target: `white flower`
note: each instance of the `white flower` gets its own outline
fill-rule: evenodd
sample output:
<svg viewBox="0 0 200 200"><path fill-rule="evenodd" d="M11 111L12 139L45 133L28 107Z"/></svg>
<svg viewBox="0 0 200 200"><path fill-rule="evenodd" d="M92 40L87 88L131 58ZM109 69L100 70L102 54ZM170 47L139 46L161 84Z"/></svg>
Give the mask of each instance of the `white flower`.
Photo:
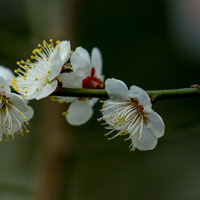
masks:
<svg viewBox="0 0 200 200"><path fill-rule="evenodd" d="M24 99L19 95L12 93L8 82L1 76L0 77L0 143L3 139L3 136L5 136L7 142L9 140L9 136L12 136L14 139L14 133L18 132L18 133L23 135L24 130L24 128L26 133L29 133L29 131L26 127L29 123L28 124L28 120L32 118L33 114L33 110L29 105L28 107Z"/></svg>
<svg viewBox="0 0 200 200"><path fill-rule="evenodd" d="M158 138L164 135L164 123L161 117L157 113L152 110L152 105L149 97L147 93L142 89L136 86L131 86L129 91L127 87L124 82L116 79L107 79L105 83L105 88L111 100L104 101L102 110L103 117L97 120L105 120L104 125L108 125L105 128L111 131L104 135L108 135L116 131L117 133L113 136L107 139L111 139L121 135L129 135L125 140L131 140L130 150L135 150L135 148L141 150L150 150L154 149L157 144Z"/></svg>
<svg viewBox="0 0 200 200"><path fill-rule="evenodd" d="M11 85L12 80L14 75L11 70L1 65L0 66L0 76L4 77L5 80Z"/></svg>
<svg viewBox="0 0 200 200"><path fill-rule="evenodd" d="M13 71L19 76L13 79L12 84L13 82L13 87L18 93L23 94L26 99L36 99L38 100L42 98L46 97L52 93L56 88L58 84L57 77L61 71L63 66L68 60L70 56L70 52L71 48L69 41L56 41L57 44L54 48L52 38L49 45L45 40L42 45L38 44L38 48L34 49L31 56L32 62L28 59L24 61L17 62L19 68Z"/></svg>
<svg viewBox="0 0 200 200"><path fill-rule="evenodd" d="M79 47L73 52L70 59L71 63L71 68L73 71L69 73L61 73L58 78L62 83L63 87L68 88L86 88L90 89L94 88L99 89L104 88L103 80L104 78L102 74L102 59L101 54L98 48L93 48L91 55L91 59L87 50L83 48ZM81 125L85 123L90 119L93 114L93 105L99 100L96 98L84 98L62 97L56 97L55 99L59 101L67 102L67 103L71 102L68 110L66 113L66 118L68 122L72 125Z"/></svg>

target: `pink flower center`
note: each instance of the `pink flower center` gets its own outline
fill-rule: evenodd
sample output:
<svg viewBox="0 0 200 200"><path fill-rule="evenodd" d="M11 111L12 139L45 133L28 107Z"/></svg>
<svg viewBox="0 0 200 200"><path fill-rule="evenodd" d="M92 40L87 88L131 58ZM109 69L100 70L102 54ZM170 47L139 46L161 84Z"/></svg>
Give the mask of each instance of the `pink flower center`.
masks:
<svg viewBox="0 0 200 200"><path fill-rule="evenodd" d="M82 88L93 89L103 89L104 87L103 81L95 76L95 69L96 68L92 67L91 71L89 76L88 76L82 80Z"/></svg>

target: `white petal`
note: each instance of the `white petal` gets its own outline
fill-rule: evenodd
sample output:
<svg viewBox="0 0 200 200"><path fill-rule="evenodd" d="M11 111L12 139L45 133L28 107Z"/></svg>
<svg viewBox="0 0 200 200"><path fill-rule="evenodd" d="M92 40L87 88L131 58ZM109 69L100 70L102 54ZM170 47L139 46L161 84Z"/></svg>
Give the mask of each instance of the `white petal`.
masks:
<svg viewBox="0 0 200 200"><path fill-rule="evenodd" d="M12 71L9 69L1 65L0 66L0 76L2 76L8 83L9 81L10 86L14 75Z"/></svg>
<svg viewBox="0 0 200 200"><path fill-rule="evenodd" d="M61 59L60 52L58 49L55 54L51 60L50 63L51 67L50 69L50 73L48 79L50 81L51 81L57 76L58 76L62 69L62 63Z"/></svg>
<svg viewBox="0 0 200 200"><path fill-rule="evenodd" d="M148 94L141 88L137 86L131 86L130 90L129 94L130 92L130 97L133 98L137 98L139 102L139 104L143 106L144 108L144 112L151 112L151 109L152 105Z"/></svg>
<svg viewBox="0 0 200 200"><path fill-rule="evenodd" d="M9 84L0 74L0 92L3 91L10 93L11 91Z"/></svg>
<svg viewBox="0 0 200 200"><path fill-rule="evenodd" d="M105 81L105 87L106 91L111 99L115 100L124 101L128 100L129 98L128 93L128 89L126 85L123 81L116 79L112 78L111 80L110 78Z"/></svg>
<svg viewBox="0 0 200 200"><path fill-rule="evenodd" d="M95 74L99 79L102 73L102 56L100 50L97 48L93 48L92 50L91 57L92 67L95 67L95 72L96 72Z"/></svg>
<svg viewBox="0 0 200 200"><path fill-rule="evenodd" d="M165 127L164 123L161 117L157 113L153 111L154 112L152 112L148 114L147 115L148 120L147 125L147 127L151 132L153 134L157 137L162 137L164 135Z"/></svg>
<svg viewBox="0 0 200 200"><path fill-rule="evenodd" d="M11 100L8 101L12 102L12 106L13 105L17 108L22 112L25 112L27 109L27 105L25 101L21 95L16 94L12 93L8 93L6 96Z"/></svg>
<svg viewBox="0 0 200 200"><path fill-rule="evenodd" d="M82 83L83 77L82 77L74 72L69 72L71 73L62 73L58 76L58 80L62 81L63 87L68 88L82 88Z"/></svg>
<svg viewBox="0 0 200 200"><path fill-rule="evenodd" d="M36 99L38 92L33 92L35 93L29 94L28 95L26 98L27 101L31 100Z"/></svg>
<svg viewBox="0 0 200 200"><path fill-rule="evenodd" d="M94 106L98 101L100 99L96 98L93 98L89 100L88 99L90 106Z"/></svg>
<svg viewBox="0 0 200 200"><path fill-rule="evenodd" d="M102 81L106 80L105 79L105 76L103 75L99 75L98 78Z"/></svg>
<svg viewBox="0 0 200 200"><path fill-rule="evenodd" d="M33 117L34 113L34 111L32 107L31 106L27 106L27 109L24 113L25 117L29 120Z"/></svg>
<svg viewBox="0 0 200 200"><path fill-rule="evenodd" d="M155 136L149 131L145 125L144 124L143 129L141 134L141 138L140 139L135 141L134 146L134 147L139 149L140 150L151 150L155 148L157 144L157 140L158 140L156 136Z"/></svg>
<svg viewBox="0 0 200 200"><path fill-rule="evenodd" d="M88 51L86 49L79 47L72 53L71 58L71 64L74 71L75 71L82 76L86 76L89 75L91 68L90 57Z"/></svg>
<svg viewBox="0 0 200 200"><path fill-rule="evenodd" d="M57 86L58 82L56 79L55 81L51 82L53 83L47 84L41 89L36 93L36 100L38 100L48 96L55 91L55 90ZM29 99L28 96L27 99Z"/></svg>
<svg viewBox="0 0 200 200"><path fill-rule="evenodd" d="M56 45L55 49L57 49L58 46L59 48L58 50L60 51L61 61L63 66L68 60L70 56L71 47L70 42L71 41L64 41L60 42L60 43Z"/></svg>
<svg viewBox="0 0 200 200"><path fill-rule="evenodd" d="M90 119L93 114L93 110L91 106L90 106L88 101L81 101L77 100L77 101L72 102L70 106L69 107L66 117L67 121L72 125L81 125L85 123Z"/></svg>

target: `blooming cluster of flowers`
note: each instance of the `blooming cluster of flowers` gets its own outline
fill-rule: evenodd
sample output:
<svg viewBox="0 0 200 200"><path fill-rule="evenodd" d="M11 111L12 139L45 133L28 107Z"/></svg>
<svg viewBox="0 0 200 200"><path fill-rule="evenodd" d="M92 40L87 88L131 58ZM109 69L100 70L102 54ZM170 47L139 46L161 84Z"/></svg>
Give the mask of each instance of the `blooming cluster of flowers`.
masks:
<svg viewBox="0 0 200 200"><path fill-rule="evenodd" d="M98 48L92 48L91 59L88 51L80 47L76 48L74 52L71 49L70 41L56 41L56 45L54 48L53 40L50 38L49 44L45 41L32 51L31 59L23 60L17 62L19 68L13 71L17 74L17 77L12 80L12 86L17 92L23 95L25 99L31 100L34 99L38 100L48 96L57 90L61 89L62 87L69 88L100 88L98 89L104 88L102 70L102 59L101 54ZM98 99L94 98L93 99L89 98L57 97L51 99L61 102L71 103L67 112L63 112L65 115L68 122L73 125L81 125L88 121L91 117L93 113L92 107L96 103Z"/></svg>
<svg viewBox="0 0 200 200"><path fill-rule="evenodd" d="M62 88L105 89L110 98L109 100L103 101L103 106L101 110L103 116L97 121L105 120L105 128L111 130L106 135L116 132L113 136L108 138L109 139L124 135L128 136L125 140L131 140L130 149L151 150L156 146L158 138L164 135L164 124L162 119L157 113L153 111L150 99L147 93L137 86L131 86L130 91L122 81L115 79L107 79L104 85L104 77L102 73L102 57L99 48L93 48L90 56L87 50L81 47L77 47L73 52L69 41L56 41L56 46L51 38L49 42L43 41L41 45L39 43L37 48L33 50L30 59L17 61L18 68L14 70L16 76L13 77L12 72L2 66L0 70L0 141L5 134L7 138L17 132L23 134L24 128L27 133L30 131L26 128L28 121L33 115L33 111L31 107L27 105L27 100L39 100L48 96L57 91L62 91ZM65 103L70 103L67 111L62 113L70 125L81 125L87 122L93 116L93 107L99 98L55 96L51 96L52 100ZM10 85L17 92L11 93Z"/></svg>

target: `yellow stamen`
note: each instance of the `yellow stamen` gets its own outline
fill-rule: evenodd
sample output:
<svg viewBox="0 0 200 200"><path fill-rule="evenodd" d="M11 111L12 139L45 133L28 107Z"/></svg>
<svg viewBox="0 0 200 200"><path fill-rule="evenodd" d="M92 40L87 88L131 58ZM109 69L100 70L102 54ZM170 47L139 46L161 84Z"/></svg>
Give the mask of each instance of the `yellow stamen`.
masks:
<svg viewBox="0 0 200 200"><path fill-rule="evenodd" d="M66 112L62 112L62 116L66 116Z"/></svg>

